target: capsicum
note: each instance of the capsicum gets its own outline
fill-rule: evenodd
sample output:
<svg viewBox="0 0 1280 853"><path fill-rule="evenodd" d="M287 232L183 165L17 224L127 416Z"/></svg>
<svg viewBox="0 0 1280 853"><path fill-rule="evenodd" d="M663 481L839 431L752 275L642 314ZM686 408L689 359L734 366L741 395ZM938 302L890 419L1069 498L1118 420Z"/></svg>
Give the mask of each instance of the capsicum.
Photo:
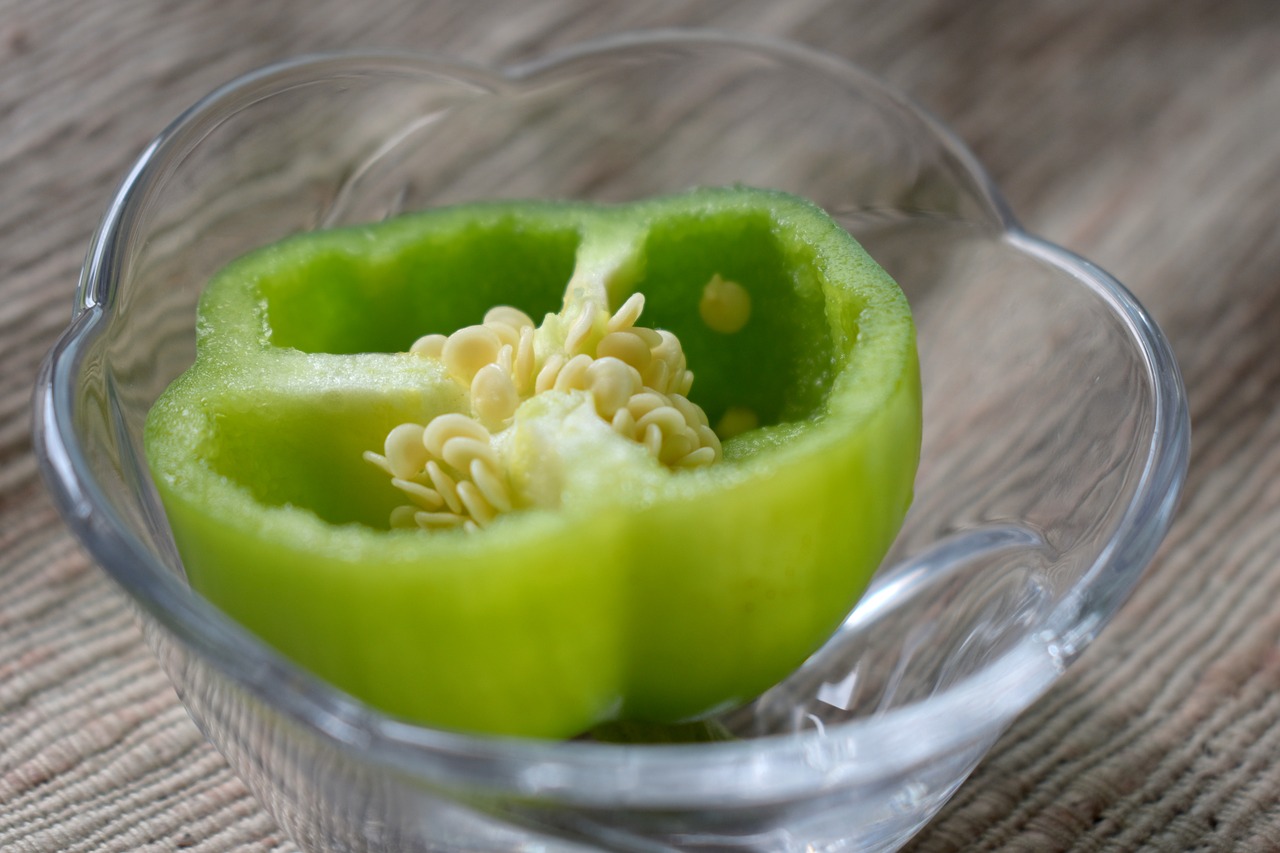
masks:
<svg viewBox="0 0 1280 853"><path fill-rule="evenodd" d="M812 203L782 193L736 187L706 189L619 205L542 201L486 202L409 214L377 224L297 235L233 262L207 285L198 308L196 360L154 404L145 429L146 454L190 583L202 595L301 666L388 713L439 727L523 736L567 737L606 721L683 722L747 700L786 675L823 642L852 608L893 539L910 501L920 439L920 392L913 326L904 294L848 234Z"/></svg>

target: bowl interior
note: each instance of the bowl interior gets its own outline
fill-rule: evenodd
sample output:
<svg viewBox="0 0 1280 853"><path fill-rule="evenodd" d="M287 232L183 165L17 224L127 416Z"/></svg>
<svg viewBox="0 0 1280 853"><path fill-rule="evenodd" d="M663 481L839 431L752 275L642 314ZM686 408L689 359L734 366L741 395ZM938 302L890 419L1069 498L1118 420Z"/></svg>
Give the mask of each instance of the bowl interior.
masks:
<svg viewBox="0 0 1280 853"><path fill-rule="evenodd" d="M77 323L54 358L48 399L49 471L70 518L104 564L157 621L250 684L254 667L232 659L244 652L288 670L183 587L178 561L142 458L141 427L155 397L194 359L194 309L200 290L214 271L248 250L301 230L375 220L403 211L484 198L546 197L622 201L702 185L739 183L781 189L811 198L839 220L903 286L919 326L926 428L914 507L876 584L837 637L793 677L722 721L748 741L805 730L859 740L863 755L902 766L967 739L987 742L1091 640L1132 587L1168 523L1185 461L1185 402L1162 340L1135 302L1107 275L1018 229L966 151L917 109L856 70L799 50L703 38L667 38L603 45L499 74L403 55L329 57L280 66L231 84L185 114L143 158L98 234L82 283ZM321 708L356 715L383 736L410 741L418 735L313 684ZM981 695L994 683L1006 691L999 703Z"/></svg>

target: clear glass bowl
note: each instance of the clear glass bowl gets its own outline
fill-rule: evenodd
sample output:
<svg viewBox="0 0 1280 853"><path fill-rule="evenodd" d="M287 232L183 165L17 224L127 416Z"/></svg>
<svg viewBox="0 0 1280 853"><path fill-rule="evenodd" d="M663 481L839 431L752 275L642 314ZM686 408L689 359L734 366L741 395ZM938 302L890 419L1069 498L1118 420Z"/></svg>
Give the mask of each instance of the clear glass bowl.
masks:
<svg viewBox="0 0 1280 853"><path fill-rule="evenodd" d="M36 434L47 480L69 525L135 604L147 639L196 722L291 836L307 850L525 851L840 851L893 849L921 827L959 785L1010 721L1048 688L1104 626L1130 591L1165 533L1183 481L1190 439L1185 394L1161 332L1119 283L1084 260L1021 230L981 169L957 139L902 96L853 67L798 46L669 31L600 41L533 63L491 71L419 55L357 54L310 57L268 68L226 85L181 116L140 156L93 239L68 330L50 355L36 390ZM839 219L902 284L917 314L927 423L915 504L892 553L865 598L835 637L787 680L721 720L741 739L711 744L642 746L479 738L419 727L386 716L298 670L188 589L143 460L140 435L150 404L194 358L194 305L210 273L254 247L302 230L372 220L405 210L491 197L564 197L615 201L735 181L809 196Z"/></svg>

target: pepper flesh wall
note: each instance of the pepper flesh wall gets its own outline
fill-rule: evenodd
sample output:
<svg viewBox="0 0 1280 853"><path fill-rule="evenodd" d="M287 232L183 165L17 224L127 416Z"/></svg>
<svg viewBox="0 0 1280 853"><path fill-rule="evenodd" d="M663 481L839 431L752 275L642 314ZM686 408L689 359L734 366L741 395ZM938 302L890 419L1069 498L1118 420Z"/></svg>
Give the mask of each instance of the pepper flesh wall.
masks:
<svg viewBox="0 0 1280 853"><path fill-rule="evenodd" d="M208 285L199 308L196 363L158 399L147 421L146 450L189 580L201 594L309 671L390 714L438 727L521 736L568 737L610 720L678 723L748 700L785 676L826 639L852 608L891 542L910 502L920 438L920 387L910 308L896 284L822 211L804 200L772 191L725 187L613 206L563 202L494 202L428 211L369 226L299 235L230 264Z"/></svg>

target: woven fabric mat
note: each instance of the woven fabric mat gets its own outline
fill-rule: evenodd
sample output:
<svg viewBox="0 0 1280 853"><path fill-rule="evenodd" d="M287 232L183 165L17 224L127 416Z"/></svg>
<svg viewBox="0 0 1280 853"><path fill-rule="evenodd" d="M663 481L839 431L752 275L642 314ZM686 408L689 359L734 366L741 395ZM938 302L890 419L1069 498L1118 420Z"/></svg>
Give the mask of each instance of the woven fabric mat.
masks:
<svg viewBox="0 0 1280 853"><path fill-rule="evenodd" d="M236 74L300 52L360 46L431 48L479 60L520 59L588 37L639 27L693 25L796 39L856 61L927 104L972 144L1029 228L1098 262L1130 286L1168 332L1186 376L1195 436L1189 484L1176 525L1142 585L1112 626L1051 692L1019 720L910 850L1280 850L1280 356L1280 7L1266 0L1019 2L949 0L654 3L349 3L338 0L136 0L97 5L66 0L0 0L0 579L0 851L290 851L295 850L200 736L149 656L120 596L64 529L39 483L29 432L30 392L39 362L67 321L78 266L114 186L151 136L190 102Z"/></svg>

